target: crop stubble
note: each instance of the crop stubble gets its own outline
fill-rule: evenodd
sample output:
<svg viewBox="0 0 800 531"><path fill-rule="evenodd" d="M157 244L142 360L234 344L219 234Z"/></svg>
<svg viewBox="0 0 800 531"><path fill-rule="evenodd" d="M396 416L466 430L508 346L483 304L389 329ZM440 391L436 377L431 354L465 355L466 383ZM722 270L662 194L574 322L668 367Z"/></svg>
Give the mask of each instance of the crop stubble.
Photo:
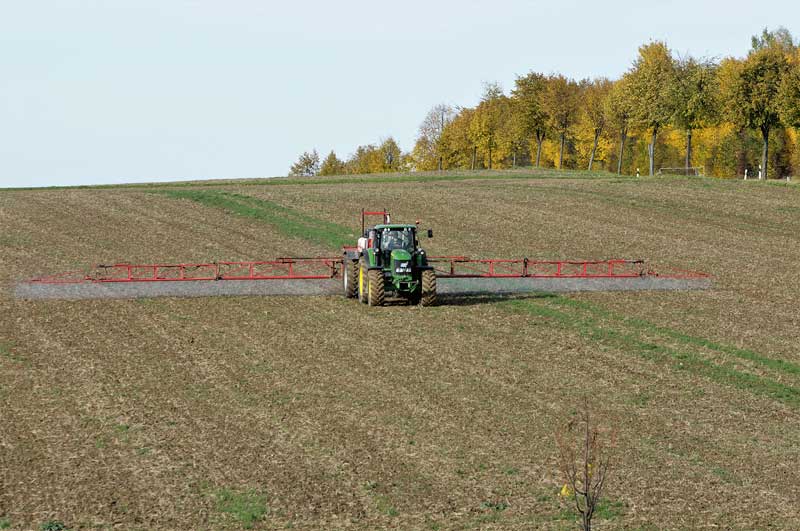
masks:
<svg viewBox="0 0 800 531"><path fill-rule="evenodd" d="M217 510L214 493L223 488L264 492L270 512L258 526L357 527L493 526L569 528L559 508L553 427L575 405L584 385L602 400L602 410L619 425L622 452L607 495L624 503L623 514L609 521L613 527L691 527L715 523L732 527L792 527L797 479L790 466L797 457L796 408L642 356L626 343L590 338L582 328L523 311L510 302L492 298L465 298L445 307L370 309L339 298L238 298L107 301L19 301L2 297L0 336L8 354L0 356L0 402L3 417L0 508L16 526L34 526L52 516L73 525L116 522L127 528L237 528L238 522ZM743 190L723 182L706 189L678 180L640 183L536 181L232 188L345 225L355 225L359 206L389 206L398 219L421 218L437 232L428 246L432 253L568 258L644 256L659 263L703 269L715 275L717 290L698 293L585 294L574 296L622 317L638 318L689 334L755 350L764 355L799 362L790 288L796 290L791 261L796 259L797 217L767 213L791 205L783 190L761 187ZM28 275L27 263L48 260L64 266L109 255L136 260L254 259L292 253L296 247L324 251L260 225L195 204L140 192L100 191L0 193L2 221L19 243L3 245L5 282ZM799 378L739 361L736 367L795 385ZM771 250L779 259L770 278L762 270L755 258ZM521 303L563 310L555 300L533 297ZM595 328L614 330L620 319L596 316ZM646 331L640 336L672 348L684 347ZM763 208L751 213L741 195L748 192ZM706 351L718 363L729 363L730 357ZM568 310L574 319L587 318L588 312ZM134 214L150 220L136 225ZM733 227L721 226L729 214Z"/></svg>

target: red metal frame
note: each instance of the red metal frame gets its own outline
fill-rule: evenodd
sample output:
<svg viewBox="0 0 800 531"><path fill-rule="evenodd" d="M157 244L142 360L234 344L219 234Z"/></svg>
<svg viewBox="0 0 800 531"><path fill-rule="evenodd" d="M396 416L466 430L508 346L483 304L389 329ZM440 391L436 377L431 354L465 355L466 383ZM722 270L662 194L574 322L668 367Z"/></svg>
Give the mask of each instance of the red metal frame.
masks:
<svg viewBox="0 0 800 531"><path fill-rule="evenodd" d="M271 261L247 262L218 262L219 280L269 280L292 279L323 279L336 277L342 262L341 258L281 258Z"/></svg>
<svg viewBox="0 0 800 531"><path fill-rule="evenodd" d="M74 271L31 279L34 283L57 284L129 282L200 281L227 280L291 280L330 279L338 277L342 264L342 258L312 257L308 258L280 258L268 261L217 262L209 263L149 264L130 264L96 265L89 271ZM709 277L705 273L675 269L669 270L666 274L647 269L643 260L627 260L623 259L578 261L541 261L524 259L472 259L462 256L440 256L427 258L439 278L632 278L646 276L682 279Z"/></svg>
<svg viewBox="0 0 800 531"><path fill-rule="evenodd" d="M383 222L384 224L388 224L390 221L390 216L389 212L385 209L382 211L367 211L362 208L361 213L361 234L363 235L366 229L366 225L365 218L368 216L382 216Z"/></svg>
<svg viewBox="0 0 800 531"><path fill-rule="evenodd" d="M32 279L28 282L51 284L188 281L238 280L329 279L336 278L342 269L343 259L322 257L296 258L285 257L267 261L213 262L205 263L96 265L88 271L74 271ZM704 273L675 269L668 274L660 274L645 268L644 260L631 260L621 259L578 261L565 260L559 261L520 259L472 259L462 256L427 257L439 278L630 278L648 276L683 279L709 277ZM391 222L388 210L368 211L361 208L361 226L363 235L366 227L366 216L381 216L384 224ZM344 246L344 251L358 248Z"/></svg>
<svg viewBox="0 0 800 531"><path fill-rule="evenodd" d="M583 261L539 261L527 259L472 259L461 256L444 256L440 257L429 257L428 261L434 268L438 278L629 278L643 276L650 273L644 269L644 261L620 259Z"/></svg>
<svg viewBox="0 0 800 531"><path fill-rule="evenodd" d="M269 261L161 264L130 264L96 265L88 271L75 271L32 279L30 282L52 284L131 282L198 281L231 280L329 279L337 276L342 260L338 258L314 257L316 258L280 258Z"/></svg>

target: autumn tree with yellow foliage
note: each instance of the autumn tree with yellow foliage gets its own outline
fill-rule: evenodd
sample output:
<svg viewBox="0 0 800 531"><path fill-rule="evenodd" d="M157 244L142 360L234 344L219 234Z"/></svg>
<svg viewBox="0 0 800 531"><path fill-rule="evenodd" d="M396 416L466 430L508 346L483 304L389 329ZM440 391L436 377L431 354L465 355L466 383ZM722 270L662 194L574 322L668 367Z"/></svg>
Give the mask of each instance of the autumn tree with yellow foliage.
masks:
<svg viewBox="0 0 800 531"><path fill-rule="evenodd" d="M470 120L468 136L483 159L482 163L485 168L492 169L493 165L502 167L504 161L512 151L512 139L510 123L511 111L510 100L503 92L501 87L495 83L487 83L484 87L484 93Z"/></svg>
<svg viewBox="0 0 800 531"><path fill-rule="evenodd" d="M606 127L608 110L605 103L609 96L613 87L613 83L606 78L598 78L585 84L581 100L582 121L591 129L592 135L592 146L588 164L588 170L591 171L597 152L599 140Z"/></svg>
<svg viewBox="0 0 800 531"><path fill-rule="evenodd" d="M669 123L673 116L675 109L675 103L673 99L673 85L675 81L675 65L670 51L664 42L657 41L639 47L639 55L630 71L626 74L632 102L632 118L640 126L651 131L651 141L648 146L649 166L649 175L655 175L655 153L657 136L660 130Z"/></svg>
<svg viewBox="0 0 800 531"><path fill-rule="evenodd" d="M291 173L300 174L363 173L498 168L527 164L535 166L576 167L633 174L646 165L651 176L658 169L682 167L688 175L692 167L702 167L703 174L724 177L755 175L759 165L763 176L780 177L800 173L800 46L786 29L781 28L753 36L751 50L744 58L728 57L718 61L690 57L675 57L665 42L655 41L642 45L629 70L619 79L575 80L559 73L546 75L532 71L517 77L508 96L497 83L485 84L479 103L473 107L434 106L423 119L413 149L406 154L392 137L376 145L359 146L346 161L340 161L332 152L320 167L314 152L303 154Z"/></svg>
<svg viewBox="0 0 800 531"><path fill-rule="evenodd" d="M444 166L444 155L442 141L442 135L446 125L450 123L455 116L455 111L450 105L440 104L433 107L428 113L419 128L416 142L411 155L417 170L442 170Z"/></svg>
<svg viewBox="0 0 800 531"><path fill-rule="evenodd" d="M575 81L560 74L548 77L542 99L544 111L547 117L549 129L558 136L559 144L558 169L563 168L565 143L570 132L577 119L582 95L582 86Z"/></svg>
<svg viewBox="0 0 800 531"><path fill-rule="evenodd" d="M395 172L404 169L405 158L398 144L392 137L388 137L378 145L373 144L358 146L355 153L349 158L345 164L346 173L351 174L358 174L381 173Z"/></svg>
<svg viewBox="0 0 800 531"><path fill-rule="evenodd" d="M318 174L322 176L337 175L345 174L346 163L338 158L333 150L332 150L322 163Z"/></svg>
<svg viewBox="0 0 800 531"><path fill-rule="evenodd" d="M444 169L469 168L474 165L475 147L469 133L472 120L475 113L475 109L469 108L462 108L458 114L447 124L442 133L441 138L441 143L444 162Z"/></svg>
<svg viewBox="0 0 800 531"><path fill-rule="evenodd" d="M791 127L800 128L800 46L798 46L793 53L788 56L789 67L782 80L779 90L779 99L778 104L780 117L784 124Z"/></svg>
<svg viewBox="0 0 800 531"><path fill-rule="evenodd" d="M761 167L764 177L768 176L769 146L770 133L781 124L778 95L783 79L789 72L789 63L784 46L772 40L758 41L754 38L755 46L740 65L736 76L728 81L732 84L726 88L727 115L733 123L751 129L756 129L761 133L762 141Z"/></svg>
<svg viewBox="0 0 800 531"><path fill-rule="evenodd" d="M518 138L536 142L535 166L540 167L542 147L546 134L548 117L543 107L543 96L547 83L547 78L541 73L531 72L526 75L516 77L515 87L512 91L512 117Z"/></svg>
<svg viewBox="0 0 800 531"><path fill-rule="evenodd" d="M627 141L629 128L633 111L626 78L623 78L613 83L603 102L604 108L605 119L607 123L606 131L610 133L617 133L619 136L618 144L617 167L617 174L621 174L623 165L625 145Z"/></svg>
<svg viewBox="0 0 800 531"><path fill-rule="evenodd" d="M692 138L694 130L705 126L712 125L718 121L718 88L717 65L709 60L697 60L689 56L675 61L675 73L670 98L674 106L673 125L678 128L686 131L686 145L685 168L687 175L692 165Z"/></svg>

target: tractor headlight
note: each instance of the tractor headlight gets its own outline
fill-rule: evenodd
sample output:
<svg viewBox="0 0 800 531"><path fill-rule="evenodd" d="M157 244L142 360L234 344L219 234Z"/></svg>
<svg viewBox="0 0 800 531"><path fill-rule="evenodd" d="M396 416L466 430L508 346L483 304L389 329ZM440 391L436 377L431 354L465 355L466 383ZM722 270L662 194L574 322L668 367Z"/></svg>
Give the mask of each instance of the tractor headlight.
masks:
<svg viewBox="0 0 800 531"><path fill-rule="evenodd" d="M395 269L396 274L397 273L411 273L411 268L409 264L409 262L400 262Z"/></svg>

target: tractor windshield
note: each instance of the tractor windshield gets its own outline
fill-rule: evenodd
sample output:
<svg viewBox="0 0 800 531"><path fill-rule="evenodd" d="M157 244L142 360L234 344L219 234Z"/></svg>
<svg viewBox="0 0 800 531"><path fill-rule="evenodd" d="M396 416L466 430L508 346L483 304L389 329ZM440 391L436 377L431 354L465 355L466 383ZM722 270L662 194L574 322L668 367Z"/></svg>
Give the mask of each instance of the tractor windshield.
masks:
<svg viewBox="0 0 800 531"><path fill-rule="evenodd" d="M413 228L408 227L404 228L384 228L381 235L381 250L385 251L389 251L397 249L403 249L409 252L413 252L414 248L414 232Z"/></svg>

